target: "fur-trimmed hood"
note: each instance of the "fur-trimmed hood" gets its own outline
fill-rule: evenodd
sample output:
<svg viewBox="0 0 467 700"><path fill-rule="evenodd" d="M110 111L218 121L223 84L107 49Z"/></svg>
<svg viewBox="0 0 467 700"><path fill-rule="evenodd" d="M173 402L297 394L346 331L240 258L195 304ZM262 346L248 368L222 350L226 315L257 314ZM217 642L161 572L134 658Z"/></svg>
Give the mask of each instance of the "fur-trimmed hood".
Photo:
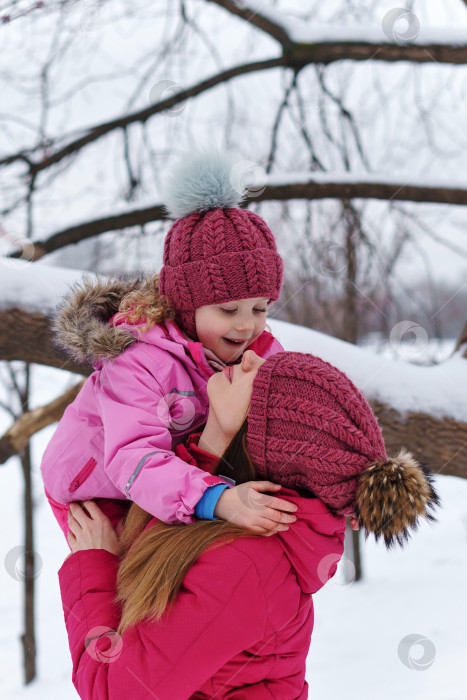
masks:
<svg viewBox="0 0 467 700"><path fill-rule="evenodd" d="M128 293L137 289L142 289L148 284L143 278L121 279L113 278L109 279L85 277L73 287L58 309L52 325L55 346L80 365L94 365L104 360L115 358L138 340L137 326L132 328L125 324L114 327L108 324L109 319L118 311L121 300Z"/></svg>

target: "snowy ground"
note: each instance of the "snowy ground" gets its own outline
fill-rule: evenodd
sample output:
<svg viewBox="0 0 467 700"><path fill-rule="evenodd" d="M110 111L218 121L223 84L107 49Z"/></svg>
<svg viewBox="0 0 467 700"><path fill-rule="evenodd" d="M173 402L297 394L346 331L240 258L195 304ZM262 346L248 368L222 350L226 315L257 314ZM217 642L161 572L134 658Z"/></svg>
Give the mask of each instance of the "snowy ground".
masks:
<svg viewBox="0 0 467 700"><path fill-rule="evenodd" d="M310 686L309 700L395 700L467 700L467 602L465 593L467 578L467 480L438 475L435 480L444 504L437 525L424 524L404 551L386 552L383 546L369 541L362 545L364 581L344 583L342 566L337 576L315 598L315 627L308 659L307 679ZM1 566L0 697L4 700L66 700L78 697L71 682L71 666L58 586L57 572L69 550L43 494L39 468L40 456L54 429L48 427L34 439L35 548L43 563L37 578L36 624L38 679L27 687L22 685L22 583ZM2 563L13 547L22 545L22 477L19 461L12 459L2 468L2 484L5 497L0 523L4 534L1 539L0 554ZM57 395L70 381L70 376L58 371L35 366L32 371L35 402L41 403ZM426 639L423 646L414 644L404 656L407 666L398 655L399 644L410 635L418 635ZM0 417L0 430L9 424L4 413ZM424 670L410 668L409 656L413 666L422 665Z"/></svg>

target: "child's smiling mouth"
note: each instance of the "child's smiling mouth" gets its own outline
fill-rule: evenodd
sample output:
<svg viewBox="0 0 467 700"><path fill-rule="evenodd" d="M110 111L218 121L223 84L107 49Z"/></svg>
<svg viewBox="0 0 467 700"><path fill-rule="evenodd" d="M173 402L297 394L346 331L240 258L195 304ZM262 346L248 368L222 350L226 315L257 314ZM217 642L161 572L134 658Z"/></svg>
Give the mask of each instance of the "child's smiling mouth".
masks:
<svg viewBox="0 0 467 700"><path fill-rule="evenodd" d="M236 340L225 338L222 339L229 343L237 346L242 344L249 341L247 340L249 339L243 340Z"/></svg>

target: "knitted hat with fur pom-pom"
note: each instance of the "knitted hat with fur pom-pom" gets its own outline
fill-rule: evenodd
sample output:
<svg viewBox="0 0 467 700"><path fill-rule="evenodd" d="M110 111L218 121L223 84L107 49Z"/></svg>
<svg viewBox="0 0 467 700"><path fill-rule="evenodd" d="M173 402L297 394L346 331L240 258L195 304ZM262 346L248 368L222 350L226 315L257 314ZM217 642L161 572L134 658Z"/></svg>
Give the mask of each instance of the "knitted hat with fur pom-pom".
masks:
<svg viewBox="0 0 467 700"><path fill-rule="evenodd" d="M194 310L205 305L225 303L229 301L268 296L270 303L279 299L282 284L283 268L282 260L277 251L274 236L265 222L259 215L238 206L243 194L237 190L234 165L228 158L217 152L206 153L198 152L184 158L168 178L165 189L165 206L170 216L177 218L165 237L163 264L159 279L159 293L165 296L176 311L180 325L193 340L197 340Z"/></svg>
<svg viewBox="0 0 467 700"><path fill-rule="evenodd" d="M410 530L417 530L420 515L434 521L430 510L440 503L430 472L419 464L409 452L401 450L395 458L387 458L380 426L368 402L347 376L335 367L314 355L295 352L280 352L268 357L260 367L254 381L248 417L247 445L257 476L294 489L303 489L322 500L332 512L341 515L355 515L367 538L372 532L377 540L382 536L388 549L397 542L401 547L410 535Z"/></svg>

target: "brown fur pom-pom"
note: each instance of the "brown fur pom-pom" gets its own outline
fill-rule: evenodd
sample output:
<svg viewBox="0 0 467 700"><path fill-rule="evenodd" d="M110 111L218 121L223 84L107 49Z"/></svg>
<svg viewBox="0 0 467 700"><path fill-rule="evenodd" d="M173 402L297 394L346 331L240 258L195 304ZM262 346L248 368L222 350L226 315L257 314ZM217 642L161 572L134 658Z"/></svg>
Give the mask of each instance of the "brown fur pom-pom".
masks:
<svg viewBox="0 0 467 700"><path fill-rule="evenodd" d="M371 532L377 539L382 536L388 549L397 542L402 548L410 536L409 530L417 530L420 515L431 521L435 521L434 517L429 511L440 505L440 499L434 488L431 472L425 467L420 465L408 451L402 448L396 457L384 462L375 462L365 469L360 478L356 496L355 514L360 525L364 530L366 540Z"/></svg>

